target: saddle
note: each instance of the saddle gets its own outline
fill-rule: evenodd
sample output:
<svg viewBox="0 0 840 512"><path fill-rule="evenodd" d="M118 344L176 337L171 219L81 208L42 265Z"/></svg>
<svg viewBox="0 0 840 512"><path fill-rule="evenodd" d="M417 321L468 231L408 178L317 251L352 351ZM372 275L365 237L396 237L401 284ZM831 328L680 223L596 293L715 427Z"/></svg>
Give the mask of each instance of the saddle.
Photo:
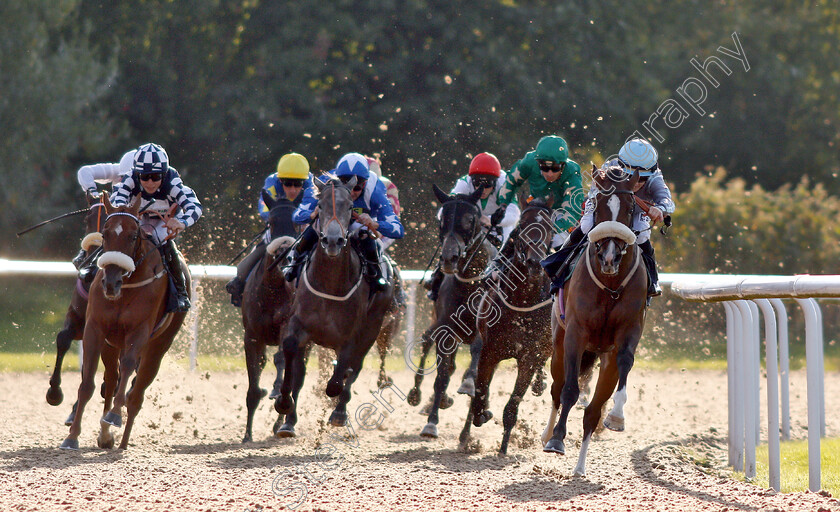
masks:
<svg viewBox="0 0 840 512"><path fill-rule="evenodd" d="M562 289L566 281L570 279L577 264L580 259L581 255L585 253L589 243L585 238L582 242L573 247L566 248L567 250L562 249L550 255L540 263L546 272L551 278L550 294L554 294L560 289Z"/></svg>

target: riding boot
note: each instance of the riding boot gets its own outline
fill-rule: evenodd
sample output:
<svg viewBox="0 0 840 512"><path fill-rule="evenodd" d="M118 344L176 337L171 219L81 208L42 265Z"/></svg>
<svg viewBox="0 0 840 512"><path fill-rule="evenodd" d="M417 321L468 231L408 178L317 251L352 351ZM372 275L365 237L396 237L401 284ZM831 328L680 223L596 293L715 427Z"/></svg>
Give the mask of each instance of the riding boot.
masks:
<svg viewBox="0 0 840 512"><path fill-rule="evenodd" d="M359 246L365 259L367 280L372 291L379 292L387 289L388 283L382 275L378 253L375 240L369 236L360 236L359 242Z"/></svg>
<svg viewBox="0 0 840 512"><path fill-rule="evenodd" d="M79 253L73 258L72 262L74 266L77 270L80 270L83 263L87 256L87 251L84 249L80 249Z"/></svg>
<svg viewBox="0 0 840 512"><path fill-rule="evenodd" d="M639 246L642 251L642 256L648 272L649 280L649 284L647 293L649 297L661 296L662 292L658 282L658 272L656 266L654 250L650 241L649 240L639 245Z"/></svg>
<svg viewBox="0 0 840 512"><path fill-rule="evenodd" d="M437 266L433 272L429 280L424 282L424 286L428 290L427 297L433 302L437 300L439 291L444 275L439 266Z"/></svg>
<svg viewBox="0 0 840 512"><path fill-rule="evenodd" d="M482 276L482 280L490 278L495 279L498 277L498 273L504 270L505 264L513 258L515 250L515 246L512 241L516 235L516 230L514 230L502 246L496 257L491 260L484 272Z"/></svg>
<svg viewBox="0 0 840 512"><path fill-rule="evenodd" d="M546 272L549 276L553 280L562 284L567 276L568 271L570 264L570 257L575 250L584 239L584 235L579 225L570 233L569 237L566 241L555 253L549 256L551 263L543 265Z"/></svg>
<svg viewBox="0 0 840 512"><path fill-rule="evenodd" d="M318 239L318 234L311 225L301 234L300 239L291 251L292 259L291 264L284 268L284 276L287 282L292 282L299 277L301 269L310 251L314 246Z"/></svg>
<svg viewBox="0 0 840 512"><path fill-rule="evenodd" d="M88 253L87 251L85 256L79 264L80 268L79 267L78 277L83 283L90 284L93 280L98 270L97 264L98 258L102 251L101 245L93 249Z"/></svg>
<svg viewBox="0 0 840 512"><path fill-rule="evenodd" d="M175 289L177 305L173 310L175 312L185 312L189 311L191 304L189 298L189 294L186 288L186 280L181 265L178 251L173 241L169 240L162 246L165 263Z"/></svg>
<svg viewBox="0 0 840 512"><path fill-rule="evenodd" d="M248 256L241 261L237 266L237 273L235 277L225 285L226 291L231 294L231 304L237 307L241 307L242 297L247 279L252 270L265 254L267 245L261 241L251 252Z"/></svg>

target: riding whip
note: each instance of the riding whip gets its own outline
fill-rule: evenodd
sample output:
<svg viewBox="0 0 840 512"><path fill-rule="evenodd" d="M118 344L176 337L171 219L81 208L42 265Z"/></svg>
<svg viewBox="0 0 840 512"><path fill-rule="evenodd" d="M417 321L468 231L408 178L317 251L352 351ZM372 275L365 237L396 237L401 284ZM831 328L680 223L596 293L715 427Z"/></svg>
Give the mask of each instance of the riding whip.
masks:
<svg viewBox="0 0 840 512"><path fill-rule="evenodd" d="M269 228L269 226L267 226L257 234L246 246L227 263L227 265L231 265L240 257L252 246L260 239Z"/></svg>
<svg viewBox="0 0 840 512"><path fill-rule="evenodd" d="M90 207L83 209L63 214L53 218L49 219L27 228L17 233L16 236L20 237L22 235L29 232L42 226L64 218L77 215L83 213L90 211Z"/></svg>

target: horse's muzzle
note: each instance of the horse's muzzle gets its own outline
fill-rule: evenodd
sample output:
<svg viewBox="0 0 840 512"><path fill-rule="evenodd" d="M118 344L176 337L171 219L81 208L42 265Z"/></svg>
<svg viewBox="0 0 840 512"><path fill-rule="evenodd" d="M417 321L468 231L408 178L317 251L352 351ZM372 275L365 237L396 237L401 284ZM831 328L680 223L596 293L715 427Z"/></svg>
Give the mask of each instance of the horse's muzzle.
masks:
<svg viewBox="0 0 840 512"><path fill-rule="evenodd" d="M123 282L123 270L115 265L109 265L103 270L102 285L104 296L109 300L117 300L121 294L121 289Z"/></svg>

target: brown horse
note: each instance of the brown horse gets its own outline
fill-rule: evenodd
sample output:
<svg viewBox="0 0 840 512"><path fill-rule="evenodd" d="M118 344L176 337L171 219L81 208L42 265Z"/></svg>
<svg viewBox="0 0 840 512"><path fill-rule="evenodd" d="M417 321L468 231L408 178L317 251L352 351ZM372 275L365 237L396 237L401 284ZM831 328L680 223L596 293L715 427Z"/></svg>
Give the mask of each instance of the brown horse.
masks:
<svg viewBox="0 0 840 512"><path fill-rule="evenodd" d="M90 285L77 278L71 297L71 301L66 313L63 327L56 336L56 360L53 373L50 379L46 399L50 405L56 406L62 403L64 396L61 387L61 372L64 358L71 345L73 340L81 340L83 335ZM85 218L85 236L82 242L83 247L88 251L88 258L93 257L93 253L101 244L101 235L98 235L105 219L104 210L104 205L88 193L87 198L90 209ZM72 411L64 424L69 426L72 422L76 407L75 402Z"/></svg>
<svg viewBox="0 0 840 512"><path fill-rule="evenodd" d="M105 414L100 421L101 428L97 443L100 448L112 448L115 440L109 430L111 426L120 427L122 423L121 409L126 404L128 417L119 448L126 449L134 421L144 399L144 391L157 374L162 357L169 348L187 313L165 313L168 284L165 267L158 248L141 230L139 217L140 201L138 197L130 206L112 207L107 196L103 196L106 217L102 231L103 253L99 260L100 271L91 286L83 337L82 381L78 393L78 407L68 436L61 445L62 449L78 450L83 412L94 391L94 380L100 355L105 366L104 381ZM126 386L136 369L136 376L126 399ZM181 260L182 265L189 290L189 275L187 265Z"/></svg>
<svg viewBox="0 0 840 512"><path fill-rule="evenodd" d="M286 416L286 421L277 434L284 437L295 437L294 426L297 420L297 398L305 378L305 360L312 343L335 350L337 360L333 373L326 386L327 397L338 397L338 402L329 419L332 426L345 426L347 421L346 407L351 397L351 387L361 371L364 358L380 333L385 314L392 305L394 291L393 282L383 291L372 294L367 281L363 275L363 263L356 249L351 245L352 239L349 231L353 203L350 194L357 181L354 177L346 184L333 177L325 184L315 180L319 195L319 242L302 272L296 291L294 311L288 323L283 344L286 366L280 397L275 403L275 409ZM391 275L391 268L385 268L382 275Z"/></svg>
<svg viewBox="0 0 840 512"><path fill-rule="evenodd" d="M460 438L462 444L469 439L471 423L480 427L494 416L488 409L490 382L497 366L503 360L513 358L517 359L517 377L512 394L504 410L503 419L504 432L499 454L506 454L512 429L516 423L519 405L531 381L535 395L541 395L545 387L543 370L546 361L552 352L550 280L539 263L549 251L554 230L550 207L541 200L533 200L522 212L518 226L511 234L514 250L513 260L505 261L497 281L484 295L479 309L493 311L494 315L485 315L477 319L478 332L483 342L475 382L475 395L472 399L469 414Z"/></svg>
<svg viewBox="0 0 840 512"><path fill-rule="evenodd" d="M482 190L478 189L471 195L458 194L450 196L434 185L433 190L442 207L440 230L441 248L440 267L445 276L441 284L439 294L434 306L434 321L422 336L422 353L419 367L415 367L415 384L408 394L408 403L413 406L418 405L421 398L420 386L425 375L437 368L433 399L428 408L428 421L419 434L424 437L438 438L439 409L445 409L452 405L453 400L446 395L446 390L455 368L455 354L460 343L470 344L471 361L470 367L465 374L459 393L474 395L474 377L481 348L481 339L477 337L476 315L485 311L477 309L481 300L480 281L489 257L487 243L480 225L481 211L478 203ZM432 344L436 347L436 364L431 368L425 368L425 360ZM410 358L408 346L406 358Z"/></svg>
<svg viewBox="0 0 840 512"><path fill-rule="evenodd" d="M266 362L266 346L278 346L281 336L292 313L295 292L293 284L285 281L280 265L272 265L277 257L282 257L294 241L295 230L291 227L291 215L294 210L294 202L274 200L267 194L262 195L269 212L268 222L271 240L262 259L257 263L246 282L242 303L242 318L244 329L244 349L249 385L246 397L247 415L246 431L242 442L250 442L252 438L253 417L260 400L268 393L259 386L260 376ZM279 387L282 380L282 371L285 364L281 350L275 354L274 363L278 371L272 394L279 394ZM272 431L277 435L282 419L282 414L275 423Z"/></svg>
<svg viewBox="0 0 840 512"><path fill-rule="evenodd" d="M593 353L600 355L600 370L593 397L583 413L583 437L578 462L573 472L578 476L585 476L585 459L591 437L601 419L605 403L616 390L614 407L604 424L609 429L619 431L624 430L623 409L626 398L627 378L634 361L634 354L644 327L648 279L640 250L636 244L631 219L635 205L634 191L639 179L638 171L628 178L621 168L603 168L598 170L593 167L593 180L599 189L595 199L594 226L589 233L589 244L563 290L559 292L552 311L552 327L554 350L551 366L553 381L551 390L553 403L549 421L542 437L545 452L565 454L566 418L580 395L578 380L582 360L590 365L594 363ZM560 421L553 425L559 409Z"/></svg>

